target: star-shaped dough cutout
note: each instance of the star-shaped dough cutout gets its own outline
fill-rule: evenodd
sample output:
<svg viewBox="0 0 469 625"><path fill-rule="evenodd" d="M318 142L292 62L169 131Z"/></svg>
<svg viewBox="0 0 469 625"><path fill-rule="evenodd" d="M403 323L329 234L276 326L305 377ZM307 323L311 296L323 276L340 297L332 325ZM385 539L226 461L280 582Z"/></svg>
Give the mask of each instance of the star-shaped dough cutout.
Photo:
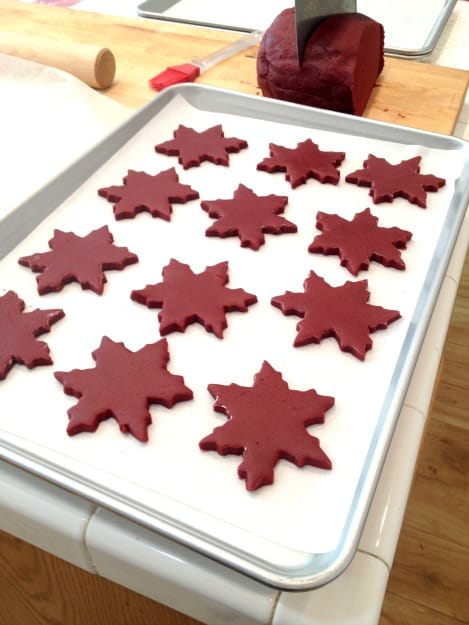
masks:
<svg viewBox="0 0 469 625"><path fill-rule="evenodd" d="M119 247L113 244L113 237L106 225L82 237L70 232L55 230L53 238L48 243L52 251L21 257L18 262L23 265L40 274L37 278L38 291L41 295L51 292L61 291L64 286L74 281L79 283L83 289L90 289L98 294L102 294L107 280L104 271L109 270L121 270L128 265L138 262L138 256L132 253L125 247Z"/></svg>
<svg viewBox="0 0 469 625"><path fill-rule="evenodd" d="M228 262L222 262L216 265L207 267L203 272L197 274L187 265L172 258L170 262L163 270L163 282L153 285L147 285L144 289L131 291L131 299L152 308L161 308L158 318L160 323L160 335L165 335L174 331L184 332L187 326L196 322L201 324L208 332L212 332L219 338L223 338L223 331L227 328L226 313L235 311L246 312L249 306L257 302L257 297L241 289L231 289L225 286L228 281Z"/></svg>
<svg viewBox="0 0 469 625"><path fill-rule="evenodd" d="M284 294L272 298L271 303L286 315L296 315L303 318L297 325L297 333L294 343L295 347L321 342L324 338L333 337L337 340L340 349L345 352L349 352L360 360L364 360L366 353L373 345L369 334L384 328L401 317L399 311L368 304L370 296L367 281L349 282L334 288L312 270L304 283L304 292L296 293L288 291Z"/></svg>
<svg viewBox="0 0 469 625"><path fill-rule="evenodd" d="M206 236L213 236L224 237L239 236L241 243L241 247L248 247L257 251L265 242L265 233L274 235L297 232L297 226L281 216L288 201L288 197L271 194L267 196L260 196L244 185L240 184L231 199L219 199L211 201L202 201L201 206L211 217L216 219L213 225L206 230Z"/></svg>
<svg viewBox="0 0 469 625"><path fill-rule="evenodd" d="M446 183L445 179L429 174L420 174L420 167L421 157L417 156L393 165L386 160L370 154L363 164L363 168L349 174L345 178L346 182L370 188L369 194L375 204L383 202L391 202L396 198L401 197L421 207L426 209L426 192L437 192Z"/></svg>
<svg viewBox="0 0 469 625"><path fill-rule="evenodd" d="M184 169L199 166L204 161L208 161L217 165L229 166L229 154L239 152L240 150L248 147L247 141L234 137L228 138L224 136L224 132L221 125L217 125L200 132L188 127L181 125L173 132L174 138L156 145L155 152L166 154L170 156L178 156L178 161Z"/></svg>
<svg viewBox="0 0 469 625"><path fill-rule="evenodd" d="M308 248L309 252L320 253L327 255L338 254L342 263L353 275L357 275L359 271L368 269L370 261L376 261L387 267L391 267L401 270L405 270L405 264L401 257L400 249L404 249L412 236L411 232L395 227L386 228L378 225L378 218L372 215L368 207L362 213L357 213L351 221L346 220L338 215L321 212L317 213L317 228L323 232L315 238Z"/></svg>
<svg viewBox="0 0 469 625"><path fill-rule="evenodd" d="M37 337L49 331L52 324L64 317L64 311L60 309L37 309L25 312L25 303L14 291L7 291L0 299L0 380L5 379L8 373L15 363L21 363L30 369L37 366L52 364L49 347L45 342L37 340Z"/></svg>
<svg viewBox="0 0 469 625"><path fill-rule="evenodd" d="M247 490L252 491L274 482L274 469L280 459L285 459L299 467L309 465L324 469L332 469L332 463L320 446L318 439L307 432L306 427L324 422L325 414L334 404L334 398L320 395L313 389L303 391L290 389L280 373L273 368L268 362L264 361L260 371L256 374L252 387L246 387L235 384L226 385L210 384L207 389L215 399L214 410L225 414L229 420L199 442L199 447L205 451L216 451L222 456L230 454L243 456L243 460L238 469L238 476L245 480Z"/></svg>
<svg viewBox="0 0 469 625"><path fill-rule="evenodd" d="M81 370L77 369L67 372L55 372L56 379L61 383L66 394L79 398L78 403L68 410L69 420L67 431L70 436L84 432L95 432L101 422L111 417L117 421L122 432L131 434L141 442L148 441L148 426L153 422L149 410L150 404L160 404L170 409L176 402L190 400L193 396L192 391L185 386L182 376L172 374L166 369L170 358L166 339L147 345L134 352L107 337L103 337L99 348L91 354L96 364L94 368Z"/></svg>
<svg viewBox="0 0 469 625"><path fill-rule="evenodd" d="M257 165L257 169L269 173L286 172L286 180L290 182L291 187L295 188L306 183L308 178L313 178L322 183L338 184L340 177L340 173L337 168L345 158L345 152L321 151L317 144L308 139L297 144L296 148L289 148L271 143L269 146L270 156L266 158Z"/></svg>
<svg viewBox="0 0 469 625"><path fill-rule="evenodd" d="M182 204L199 197L199 193L188 185L181 184L175 168L171 168L155 175L151 175L145 172L130 170L123 180L124 185L109 186L98 190L98 194L114 204L113 209L114 215L117 220L134 218L138 213L145 211L156 217L169 221L172 213L172 205L176 203Z"/></svg>

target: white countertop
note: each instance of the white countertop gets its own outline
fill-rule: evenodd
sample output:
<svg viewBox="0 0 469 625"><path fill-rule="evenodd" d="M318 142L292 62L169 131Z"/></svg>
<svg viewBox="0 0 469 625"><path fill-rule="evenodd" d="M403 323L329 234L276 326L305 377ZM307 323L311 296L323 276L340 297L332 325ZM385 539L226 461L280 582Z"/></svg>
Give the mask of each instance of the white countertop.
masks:
<svg viewBox="0 0 469 625"><path fill-rule="evenodd" d="M84 569L115 581L210 625L374 625L378 622L388 577L392 564L415 464L460 276L469 241L469 221L467 217L454 255L446 275L443 286L404 405L357 552L351 564L342 575L322 588L307 592L293 593L277 591L156 534L5 462L0 462L0 528ZM459 0L440 41L431 57L423 61L469 69L469 60L463 55L464 38L469 28L469 1ZM93 142L131 112L108 101L104 104L99 94L86 97L86 105L74 113L76 120L80 114L88 120L89 140ZM456 135L469 139L469 103L467 98L456 129ZM130 1L112 2L116 14L133 14ZM83 0L76 7L101 9L109 0ZM66 83L72 100L81 100L82 86ZM68 140L66 159L75 157ZM407 461L404 467L401 460L404 449ZM63 160L50 166L57 168L64 164ZM111 117L107 118L105 111L108 104ZM60 79L54 88L62 90ZM48 77L49 84L58 78Z"/></svg>

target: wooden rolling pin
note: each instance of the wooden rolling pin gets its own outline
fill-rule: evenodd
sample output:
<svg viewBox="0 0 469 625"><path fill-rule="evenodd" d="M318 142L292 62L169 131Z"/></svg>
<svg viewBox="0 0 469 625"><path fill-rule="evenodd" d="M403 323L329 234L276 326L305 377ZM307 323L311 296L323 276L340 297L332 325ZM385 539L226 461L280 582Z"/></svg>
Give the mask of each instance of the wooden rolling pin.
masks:
<svg viewBox="0 0 469 625"><path fill-rule="evenodd" d="M75 76L93 88L102 89L109 87L114 80L116 65L114 56L109 49L93 45L77 43L72 43L17 33L0 33L0 52L8 54L33 61L65 71Z"/></svg>

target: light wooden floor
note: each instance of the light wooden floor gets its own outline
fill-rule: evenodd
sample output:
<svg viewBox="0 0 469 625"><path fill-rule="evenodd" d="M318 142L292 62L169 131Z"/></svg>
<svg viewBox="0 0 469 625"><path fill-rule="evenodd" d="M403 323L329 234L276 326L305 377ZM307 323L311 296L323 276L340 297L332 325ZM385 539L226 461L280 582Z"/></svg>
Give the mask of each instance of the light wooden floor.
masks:
<svg viewBox="0 0 469 625"><path fill-rule="evenodd" d="M469 255L465 265L447 337L441 374L410 496L384 603L380 625L460 625L469 622L469 382Z"/></svg>
<svg viewBox="0 0 469 625"><path fill-rule="evenodd" d="M379 625L454 625L469 624L469 422L467 411L469 396L469 256L466 261L447 339L439 384L422 449L389 582ZM0 625L198 625L196 621L166 608L128 590L76 568L8 535L0 533Z"/></svg>

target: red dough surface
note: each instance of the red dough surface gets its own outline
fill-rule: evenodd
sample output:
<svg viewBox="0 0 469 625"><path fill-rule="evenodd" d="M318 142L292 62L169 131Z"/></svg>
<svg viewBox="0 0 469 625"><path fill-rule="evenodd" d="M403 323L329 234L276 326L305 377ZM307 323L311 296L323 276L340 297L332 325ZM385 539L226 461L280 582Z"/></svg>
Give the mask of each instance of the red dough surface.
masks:
<svg viewBox="0 0 469 625"><path fill-rule="evenodd" d="M292 188L305 184L308 178L314 178L323 183L337 184L339 182L340 174L337 168L345 158L345 152L329 152L320 150L318 145L308 139L297 144L296 148L288 148L271 143L269 146L270 156L266 158L257 165L257 169L271 173L278 172L286 172L286 180L290 182Z"/></svg>
<svg viewBox="0 0 469 625"><path fill-rule="evenodd" d="M404 248L412 236L411 232L395 227L387 228L378 226L378 219L372 215L368 207L362 212L355 215L352 221L348 221L337 215L318 212L316 227L323 232L316 237L308 248L309 252L322 253L326 255L338 254L342 264L354 275L358 275L359 271L368 269L370 261L376 261L387 267L391 267L402 270L406 268L399 250Z"/></svg>
<svg viewBox="0 0 469 625"><path fill-rule="evenodd" d="M68 372L55 372L55 377L61 383L66 394L79 398L77 404L68 410L69 420L67 431L70 436L83 432L94 432L102 421L112 417L117 421L122 432L131 434L143 443L148 440L148 426L153 422L148 407L152 404L161 404L170 409L176 402L192 399L193 392L185 386L182 376L170 374L166 368L169 361L169 353L166 339L162 339L156 343L147 345L135 352L128 350L123 343L116 343L107 337L103 337L101 344L92 354L96 364L95 368L82 370L75 369Z"/></svg>
<svg viewBox="0 0 469 625"><path fill-rule="evenodd" d="M275 195L259 196L246 186L240 184L234 194L232 199L222 199L201 202L202 208L213 218L218 220L206 230L206 235L223 237L238 236L241 241L241 247L249 247L256 250L265 243L264 233L275 234L293 233L297 231L297 226L278 215L283 212L289 197Z"/></svg>
<svg viewBox="0 0 469 625"><path fill-rule="evenodd" d="M52 251L25 256L19 259L19 264L28 267L33 271L42 274L37 277L38 291L41 295L51 292L61 291L64 286L74 281L78 282L83 289L90 289L98 294L102 294L106 280L105 270L121 270L130 264L138 262L138 257L125 247L118 247L113 244L113 236L105 226L81 237L73 233L55 230L53 238L48 243Z"/></svg>
<svg viewBox="0 0 469 625"><path fill-rule="evenodd" d="M229 420L221 426L214 429L212 433L199 442L200 449L217 451L222 456L230 454L243 456L243 461L238 468L239 477L245 480L247 490L252 491L274 482L274 467L280 459L285 459L300 467L310 465L324 469L332 469L332 463L319 445L319 440L307 432L306 427L323 423L326 411L334 405L334 398L320 395L313 389L302 391L290 389L282 377L268 362L264 361L261 369L255 376L253 386L246 387L235 384L225 385L210 384L207 389L215 399L214 409L226 415Z"/></svg>
<svg viewBox="0 0 469 625"><path fill-rule="evenodd" d="M49 365L53 363L47 344L35 338L50 331L50 326L63 317L64 313L62 309L35 310L24 312L25 304L14 291L9 291L0 297L0 380L4 379L15 363L21 363L30 369L40 365Z"/></svg>
<svg viewBox="0 0 469 625"><path fill-rule="evenodd" d="M228 326L225 313L235 311L246 312L249 306L257 302L257 297L241 289L231 289L226 287L228 280L228 263L224 262L208 267L202 273L195 274L189 266L174 259L163 269L163 282L153 285L147 285L144 289L131 291L131 299L152 308L161 308L158 318L160 323L160 334L165 335L174 331L184 332L188 325L197 322L201 324L209 332L213 332L218 338L222 338L224 329Z"/></svg>
<svg viewBox="0 0 469 625"><path fill-rule="evenodd" d="M419 156L406 160L394 165L383 158L379 158L371 154L363 163L363 168L347 175L345 179L347 182L370 188L369 194L373 199L374 203L392 202L394 198L402 197L412 203L424 208L426 207L426 191L436 192L441 187L445 185L445 180L430 174L420 174L420 167L421 157Z"/></svg>
<svg viewBox="0 0 469 625"><path fill-rule="evenodd" d="M370 297L367 281L347 282L338 287L333 287L312 271L304 283L304 292L296 293L288 291L283 295L273 297L271 301L272 305L279 308L285 315L296 315L303 318L297 325L297 335L294 342L296 347L312 343L319 343L323 338L334 337L342 351L349 352L359 359L364 360L366 353L372 346L372 341L369 335L379 329L384 329L391 323L401 317L399 311L387 309L367 303Z"/></svg>
<svg viewBox="0 0 469 625"><path fill-rule="evenodd" d="M217 125L199 133L191 128L180 125L174 133L174 139L155 145L155 151L172 156L178 156L178 162L186 169L200 165L204 161L208 161L218 165L229 166L229 154L237 152L249 146L245 140L236 138L226 138L221 125Z"/></svg>
<svg viewBox="0 0 469 625"><path fill-rule="evenodd" d="M189 186L179 183L179 178L175 169L172 168L154 175L129 169L127 176L123 179L124 185L106 187L98 190L99 195L114 203L113 212L117 220L135 217L140 212L147 211L154 217L158 217L170 221L173 203L182 203L199 198L199 193Z"/></svg>
<svg viewBox="0 0 469 625"><path fill-rule="evenodd" d="M382 25L364 15L357 13L339 14L328 17L314 30L306 45L301 67L297 61L294 8L289 8L280 13L264 34L260 44L257 59L257 76L263 95L300 104L359 115L363 114L375 83L384 65L384 31Z"/></svg>

